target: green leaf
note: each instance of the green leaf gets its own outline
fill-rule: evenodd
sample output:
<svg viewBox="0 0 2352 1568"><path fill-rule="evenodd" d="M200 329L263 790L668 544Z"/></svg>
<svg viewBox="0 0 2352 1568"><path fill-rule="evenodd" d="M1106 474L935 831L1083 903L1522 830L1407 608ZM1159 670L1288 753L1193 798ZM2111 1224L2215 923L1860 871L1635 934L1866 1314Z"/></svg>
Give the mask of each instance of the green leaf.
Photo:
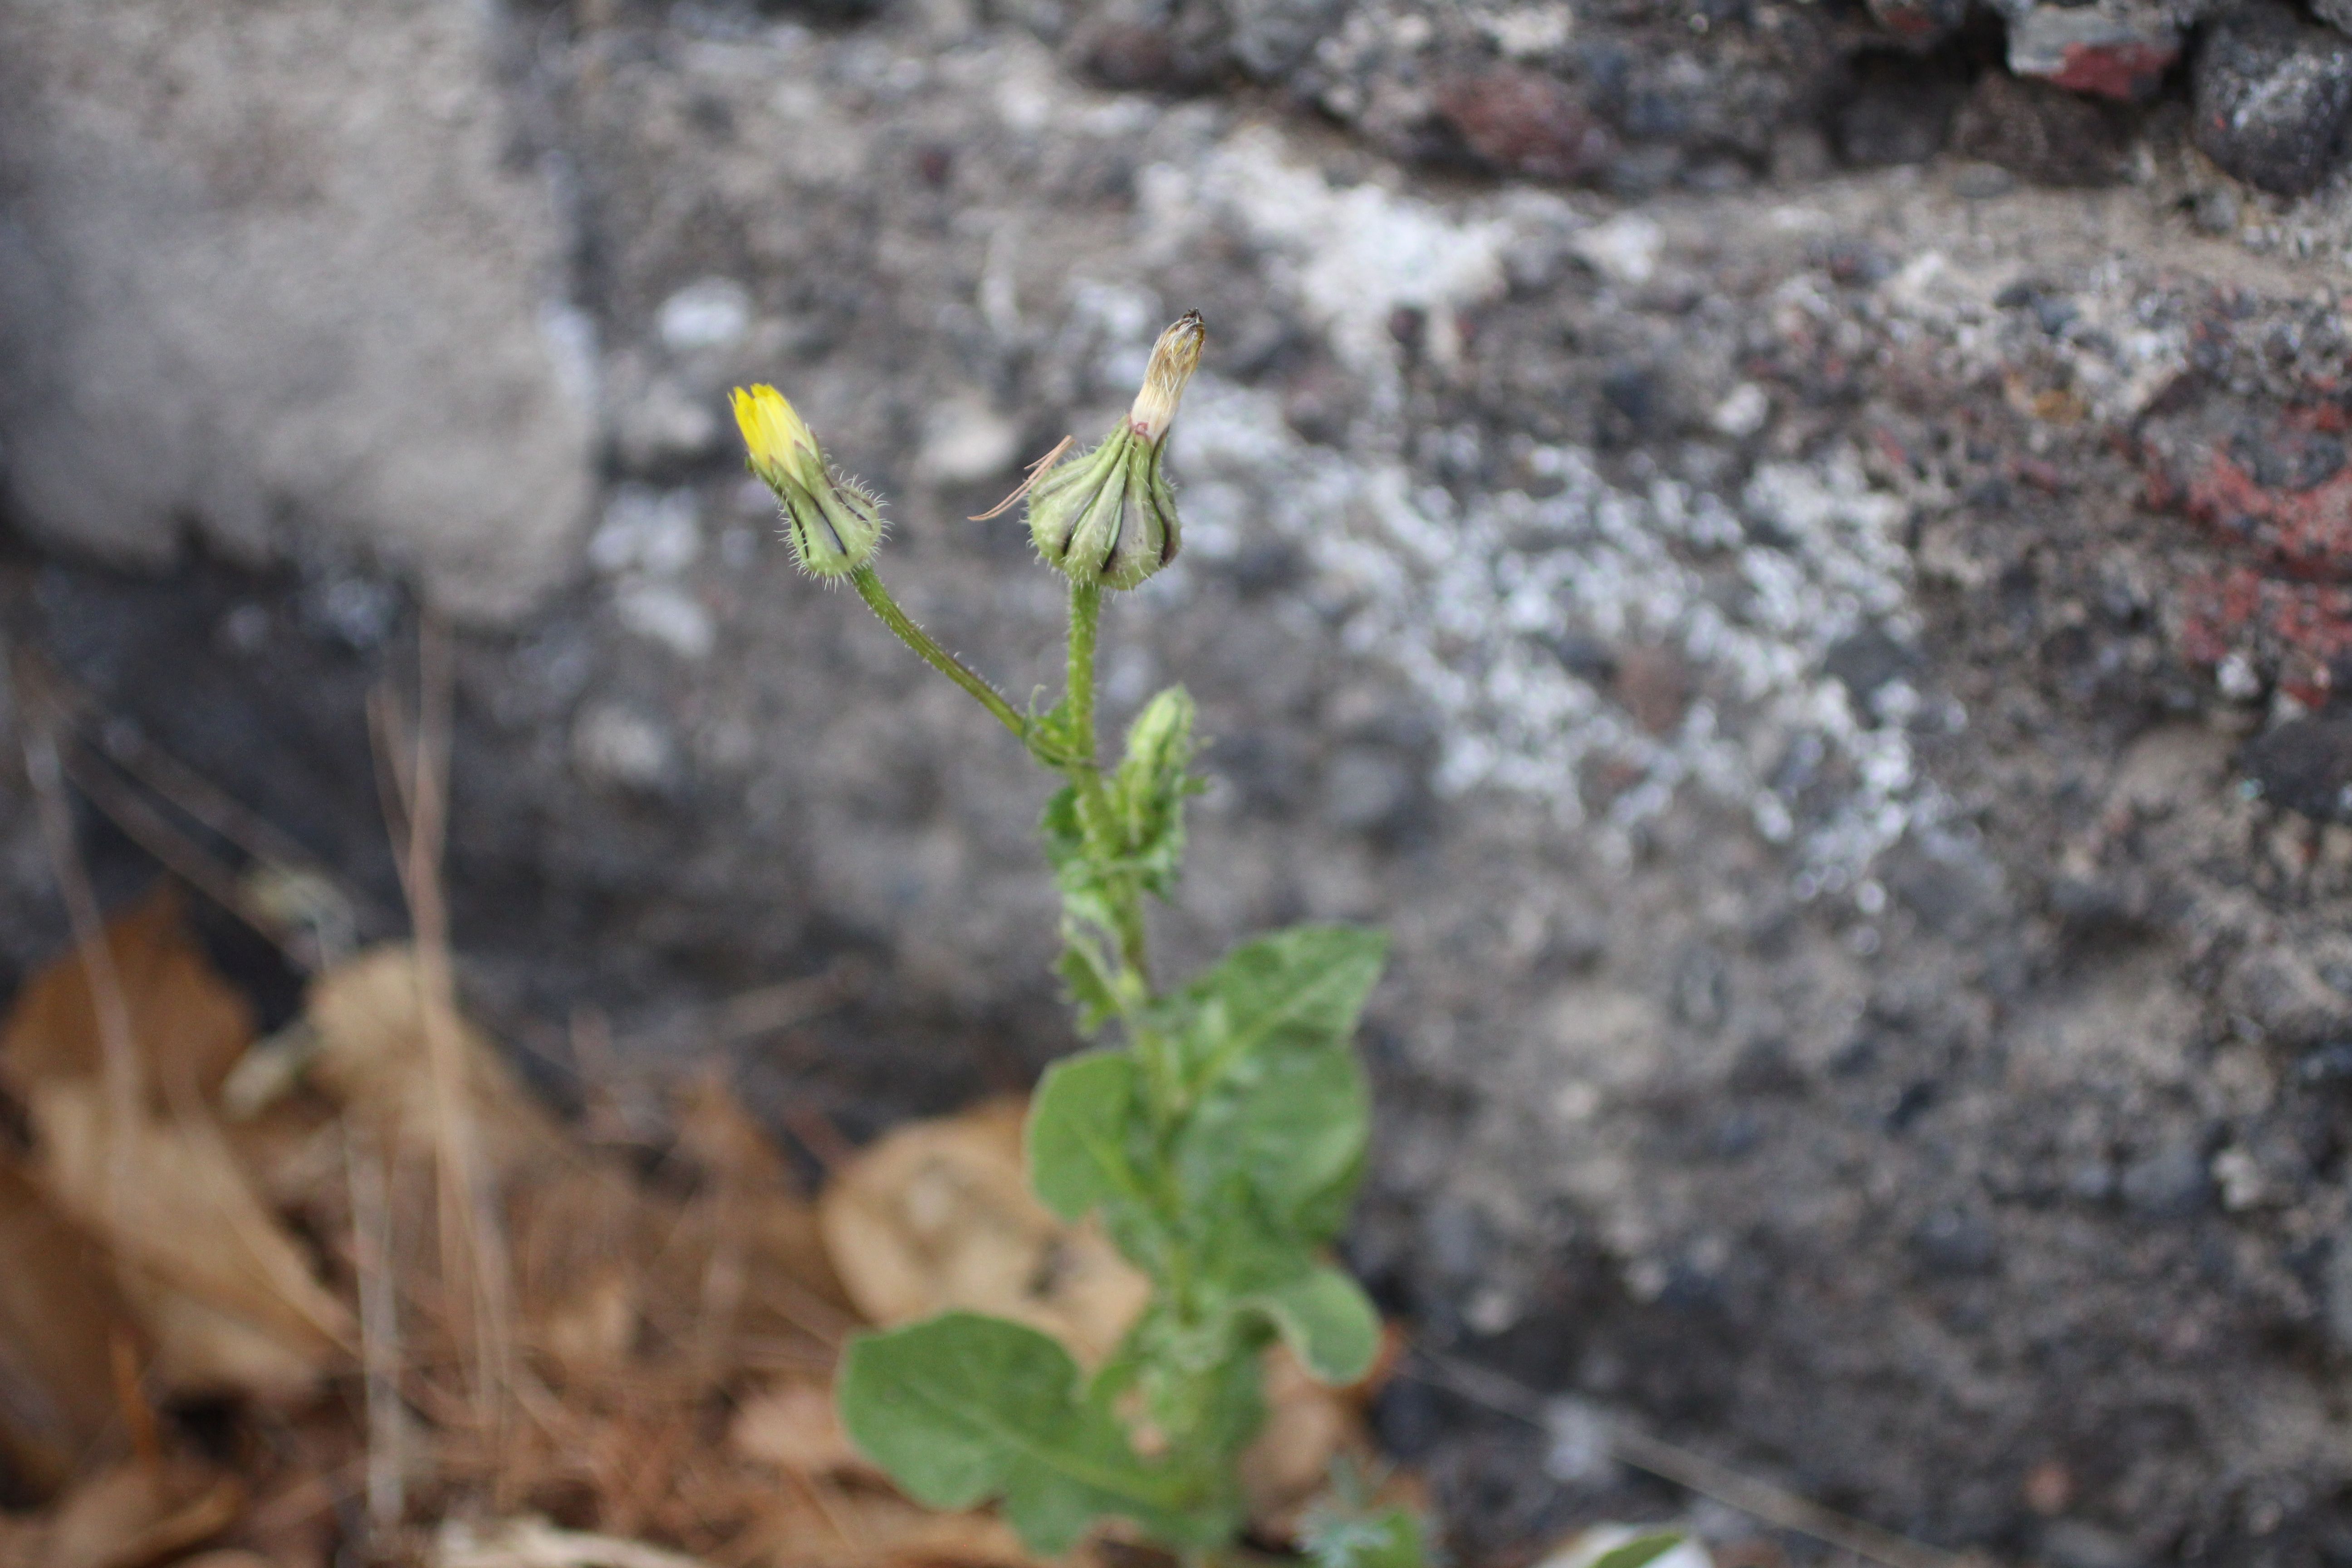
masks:
<svg viewBox="0 0 2352 1568"><path fill-rule="evenodd" d="M1062 1218L1075 1222L1100 1203L1142 1199L1144 1183L1129 1157L1129 1138L1140 1119L1136 1063L1125 1051L1095 1050L1065 1058L1050 1066L1032 1100L1024 1135L1030 1183L1042 1202Z"/></svg>
<svg viewBox="0 0 2352 1568"><path fill-rule="evenodd" d="M1272 1289L1256 1291L1236 1302L1241 1309L1263 1312L1310 1374L1326 1384L1341 1385L1354 1382L1369 1370L1379 1345L1380 1323L1377 1311L1356 1282L1337 1269L1322 1265Z"/></svg>
<svg viewBox="0 0 2352 1568"><path fill-rule="evenodd" d="M1601 1554L1587 1568L1643 1568L1681 1543L1684 1539L1682 1532L1663 1531L1641 1536L1619 1545Z"/></svg>
<svg viewBox="0 0 2352 1568"><path fill-rule="evenodd" d="M1360 1065L1349 1048L1328 1046L1272 1050L1239 1058L1201 1099L1175 1141L1173 1154L1181 1187L1196 1209L1230 1207L1233 1182L1244 1183L1277 1234L1305 1247L1318 1245L1337 1234L1361 1169L1370 1130L1370 1094Z"/></svg>
<svg viewBox="0 0 2352 1568"><path fill-rule="evenodd" d="M1195 1030L1194 1083L1205 1087L1255 1051L1272 1047L1344 1044L1352 1036L1360 1011L1384 963L1388 939L1383 932L1354 926L1297 927L1243 945L1185 990L1195 1017L1204 1022L1217 1015L1206 1031Z"/></svg>
<svg viewBox="0 0 2352 1568"><path fill-rule="evenodd" d="M970 1312L952 1312L896 1331L857 1337L846 1349L837 1386L841 1415L847 1433L914 1500L935 1509L964 1509L1001 1496L1007 1518L1032 1551L1053 1556L1072 1547L1098 1515L1120 1513L1171 1542L1192 1542L1214 1521L1193 1518L1180 1481L1136 1458L1120 1426L1105 1408L1080 1398L1080 1369L1060 1344L1038 1330Z"/></svg>
<svg viewBox="0 0 2352 1568"><path fill-rule="evenodd" d="M1055 968L1078 1015L1081 1030L1091 1034L1120 1011L1108 961L1098 940L1072 921L1065 921L1063 934L1065 948Z"/></svg>
<svg viewBox="0 0 2352 1568"><path fill-rule="evenodd" d="M1171 895L1181 867L1184 844L1183 801L1202 787L1189 771L1194 752L1192 700L1181 686L1160 691L1137 716L1128 732L1124 760L1110 783L1116 795L1122 853L1118 868L1144 890L1164 899Z"/></svg>

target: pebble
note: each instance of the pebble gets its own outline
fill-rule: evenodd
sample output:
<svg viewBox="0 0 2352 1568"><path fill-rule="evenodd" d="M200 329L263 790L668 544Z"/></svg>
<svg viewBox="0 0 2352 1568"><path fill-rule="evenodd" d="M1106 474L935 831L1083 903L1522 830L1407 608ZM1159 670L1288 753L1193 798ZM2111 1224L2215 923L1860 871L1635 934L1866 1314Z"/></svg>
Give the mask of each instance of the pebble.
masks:
<svg viewBox="0 0 2352 1568"><path fill-rule="evenodd" d="M1990 163L1970 163L1961 166L1955 174L1952 185L1954 193L1964 199L1983 200L2007 195L2016 187L2016 178L2009 170Z"/></svg>
<svg viewBox="0 0 2352 1568"><path fill-rule="evenodd" d="M674 353L689 353L730 347L743 340L751 327L753 305L749 290L738 280L722 277L708 277L692 282L667 297L656 310L656 327L663 344Z"/></svg>
<svg viewBox="0 0 2352 1568"><path fill-rule="evenodd" d="M2352 719L2331 713L2287 720L2246 745L2240 762L2265 804L2321 822L2352 823Z"/></svg>
<svg viewBox="0 0 2352 1568"><path fill-rule="evenodd" d="M1599 1407L1583 1399L1564 1395L1549 1400L1543 1408L1544 1428L1549 1440L1544 1461L1544 1471L1550 1479L1568 1485L1593 1485L1607 1480L1612 1473L1612 1422Z"/></svg>
<svg viewBox="0 0 2352 1568"><path fill-rule="evenodd" d="M614 451L625 472L645 473L710 454L719 443L721 426L717 411L706 401L693 398L677 383L665 376L651 380L641 395L625 403L614 415Z"/></svg>
<svg viewBox="0 0 2352 1568"><path fill-rule="evenodd" d="M1244 71L1261 81L1279 79L1298 67L1348 10L1344 0L1228 0L1225 8L1231 29L1230 51Z"/></svg>
<svg viewBox="0 0 2352 1568"><path fill-rule="evenodd" d="M593 568L607 575L635 571L663 576L674 575L695 563L702 548L698 500L691 489L658 490L637 483L616 486L606 504L600 526L589 541L588 558Z"/></svg>
<svg viewBox="0 0 2352 1568"><path fill-rule="evenodd" d="M1743 439L1759 432L1770 417L1770 402L1763 388L1752 382L1741 382L1715 406L1709 416L1709 425L1717 433L1732 439Z"/></svg>
<svg viewBox="0 0 2352 1568"><path fill-rule="evenodd" d="M2352 107L2352 43L2331 30L2305 25L2286 6L2261 0L2224 17L2211 28L2197 55L2192 73L2192 139L2224 171L2263 189L2287 195L2301 195L2315 188L2335 163Z"/></svg>
<svg viewBox="0 0 2352 1568"><path fill-rule="evenodd" d="M588 782L648 793L657 790L668 778L675 764L676 750L668 731L655 720L634 709L615 703L598 703L584 709L575 722L571 739L574 766Z"/></svg>
<svg viewBox="0 0 2352 1568"><path fill-rule="evenodd" d="M2124 176L2129 139L2118 110L2045 82L2027 81L1994 70L1979 79L1961 106L1953 131L1953 149L1961 154L2045 185L2080 187L2113 184Z"/></svg>
<svg viewBox="0 0 2352 1568"><path fill-rule="evenodd" d="M2073 90L2117 100L2138 100L2152 95L2180 52L2179 36L2169 21L2153 6L2126 3L2088 5L2040 4L2011 22L2008 34L2008 61L2012 73Z"/></svg>
<svg viewBox="0 0 2352 1568"><path fill-rule="evenodd" d="M973 395L957 395L937 405L927 414L916 462L917 470L927 481L942 486L975 483L1005 473L1018 455L1021 430L1015 423L992 410L985 402Z"/></svg>
<svg viewBox="0 0 2352 1568"><path fill-rule="evenodd" d="M1981 1215L1958 1208L1945 1208L1929 1215L1912 1232L1908 1242L1915 1257L1932 1273L1956 1277L1983 1275L1993 1271L1999 1261L1999 1242L1990 1223Z"/></svg>
<svg viewBox="0 0 2352 1568"><path fill-rule="evenodd" d="M698 662L707 658L716 646L716 626L710 614L697 598L674 584L656 580L642 580L625 584L615 593L614 608L621 624L633 634L656 643L688 661Z"/></svg>
<svg viewBox="0 0 2352 1568"><path fill-rule="evenodd" d="M2193 1147L2158 1151L2132 1163L2124 1171L2117 1187L2126 1205L2150 1218L2177 1219L2195 1214L2205 1206L2211 1185L2206 1160Z"/></svg>
<svg viewBox="0 0 2352 1568"><path fill-rule="evenodd" d="M1655 272L1664 246L1664 231L1654 220L1639 213L1622 213L1576 236L1570 245L1574 255L1605 278L1620 284L1637 286L1648 282Z"/></svg>

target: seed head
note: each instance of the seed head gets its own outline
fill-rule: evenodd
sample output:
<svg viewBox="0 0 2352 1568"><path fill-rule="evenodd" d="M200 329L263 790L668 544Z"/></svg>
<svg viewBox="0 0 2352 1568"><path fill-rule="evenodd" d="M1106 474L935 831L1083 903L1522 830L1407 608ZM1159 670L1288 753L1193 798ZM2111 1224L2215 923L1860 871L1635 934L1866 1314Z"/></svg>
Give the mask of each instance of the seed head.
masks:
<svg viewBox="0 0 2352 1568"><path fill-rule="evenodd" d="M1046 471L1029 488L1027 513L1034 543L1042 557L1078 583L1094 582L1111 589L1131 589L1173 560L1181 545L1181 528L1172 489L1161 469L1165 440L1186 385L1197 366L1205 335L1198 312L1189 312L1160 335L1141 387L1128 416L1102 442L1087 452Z"/></svg>
<svg viewBox="0 0 2352 1568"><path fill-rule="evenodd" d="M1156 446L1163 440L1171 425L1184 391L1198 364L1205 341L1205 330L1198 311L1189 311L1165 330L1156 342L1142 385L1129 415L1129 426L1140 438Z"/></svg>

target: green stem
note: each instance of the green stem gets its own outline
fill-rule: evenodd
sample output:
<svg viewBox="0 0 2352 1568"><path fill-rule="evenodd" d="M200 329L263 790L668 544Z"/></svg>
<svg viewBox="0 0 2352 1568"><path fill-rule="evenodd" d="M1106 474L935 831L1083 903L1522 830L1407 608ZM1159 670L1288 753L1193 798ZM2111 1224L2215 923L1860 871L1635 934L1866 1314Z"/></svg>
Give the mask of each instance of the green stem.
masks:
<svg viewBox="0 0 2352 1568"><path fill-rule="evenodd" d="M879 620L914 651L971 696L1018 739L1029 741L1029 723L987 681L941 646L907 616L888 593L870 563L858 566L850 575L856 592Z"/></svg>
<svg viewBox="0 0 2352 1568"><path fill-rule="evenodd" d="M1101 599L1099 583L1072 581L1070 595L1066 699L1073 731L1079 739L1080 765L1094 779L1096 793L1099 793L1095 709L1096 685L1095 670ZM1082 791L1087 787L1083 780L1077 781Z"/></svg>
<svg viewBox="0 0 2352 1568"><path fill-rule="evenodd" d="M1115 860L1125 849L1119 824L1113 819L1097 760L1099 748L1096 727L1096 668L1102 593L1099 583L1071 581L1066 701L1078 755L1069 773L1079 795L1081 826L1101 860ZM1150 988L1141 890L1129 886L1114 906L1121 966L1143 999L1149 999Z"/></svg>

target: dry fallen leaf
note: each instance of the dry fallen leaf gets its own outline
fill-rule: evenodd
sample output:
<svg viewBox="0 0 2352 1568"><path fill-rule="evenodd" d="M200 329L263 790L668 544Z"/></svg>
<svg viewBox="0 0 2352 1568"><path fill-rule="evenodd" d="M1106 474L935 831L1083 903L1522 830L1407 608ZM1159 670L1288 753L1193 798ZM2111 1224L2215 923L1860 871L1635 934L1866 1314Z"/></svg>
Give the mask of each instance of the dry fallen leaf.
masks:
<svg viewBox="0 0 2352 1568"><path fill-rule="evenodd" d="M11 1159L0 1154L0 1468L33 1495L46 1499L65 1483L117 1419L112 1359L114 1343L136 1339L128 1306L116 1289L105 1253L84 1232L58 1216L32 1180Z"/></svg>
<svg viewBox="0 0 2352 1568"><path fill-rule="evenodd" d="M157 1463L133 1462L116 1467L75 1488L57 1506L42 1527L36 1560L46 1568L142 1568L172 1560L228 1529L243 1508L246 1490L236 1479L206 1466L179 1461Z"/></svg>
<svg viewBox="0 0 2352 1568"><path fill-rule="evenodd" d="M155 1343L155 1375L173 1393L246 1393L279 1400L299 1396L341 1362L355 1335L346 1308L313 1279L302 1251L260 1201L215 1129L191 1120L146 1119L118 1141L94 1079L42 1084L27 1097L38 1139L38 1166L43 1187L60 1211L106 1241L122 1264L123 1289Z"/></svg>
<svg viewBox="0 0 2352 1568"><path fill-rule="evenodd" d="M879 1139L836 1175L820 1201L820 1219L828 1251L853 1302L873 1321L888 1327L955 1307L1000 1314L1055 1334L1086 1364L1099 1364L1110 1352L1148 1299L1148 1281L1117 1254L1096 1225L1067 1226L1039 1204L1029 1190L1022 1159L1023 1105L997 1100L951 1117L906 1125Z"/></svg>
<svg viewBox="0 0 2352 1568"><path fill-rule="evenodd" d="M856 1448L841 1425L832 1388L824 1384L795 1380L753 1394L742 1401L728 1431L728 1444L735 1453L752 1460L804 1476L849 1477L879 1481L882 1474Z"/></svg>
<svg viewBox="0 0 2352 1568"><path fill-rule="evenodd" d="M134 1044L143 1065L151 1110L169 1111L188 1093L208 1100L253 1038L255 1026L250 1006L217 973L184 926L180 900L171 883L163 883L109 922L105 931ZM30 979L19 994L0 1033L0 1074L22 1094L39 1083L100 1078L102 1041L85 969L78 952L68 952Z"/></svg>
<svg viewBox="0 0 2352 1568"><path fill-rule="evenodd" d="M170 1392L298 1396L339 1362L351 1335L348 1314L312 1277L305 1255L260 1199L211 1113L209 1099L253 1034L249 1009L218 976L182 925L177 900L167 889L143 899L107 926L106 942L143 1090L126 1127L108 1100L99 1014L79 954L63 957L27 983L0 1035L0 1064L28 1110L35 1133L34 1177L55 1211L107 1245L119 1266L121 1287L155 1348L154 1374Z"/></svg>
<svg viewBox="0 0 2352 1568"><path fill-rule="evenodd" d="M350 1110L367 1116L380 1128L388 1150L431 1147L437 1108L427 1055L424 991L414 949L404 942L373 946L313 979L306 995L304 1013L317 1047L308 1064L308 1079ZM478 1125L482 1152L491 1170L501 1173L530 1158L571 1157L571 1141L558 1122L523 1090L481 1031L459 1018L457 1027L467 1075L466 1089Z"/></svg>
<svg viewBox="0 0 2352 1568"><path fill-rule="evenodd" d="M1266 1352L1265 1394L1268 1409L1265 1423L1243 1457L1240 1468L1253 1524L1270 1539L1287 1539L1295 1530L1299 1514L1328 1486L1332 1461L1345 1451L1370 1454L1359 1401L1345 1390L1331 1389L1316 1382L1286 1347L1278 1344Z"/></svg>

